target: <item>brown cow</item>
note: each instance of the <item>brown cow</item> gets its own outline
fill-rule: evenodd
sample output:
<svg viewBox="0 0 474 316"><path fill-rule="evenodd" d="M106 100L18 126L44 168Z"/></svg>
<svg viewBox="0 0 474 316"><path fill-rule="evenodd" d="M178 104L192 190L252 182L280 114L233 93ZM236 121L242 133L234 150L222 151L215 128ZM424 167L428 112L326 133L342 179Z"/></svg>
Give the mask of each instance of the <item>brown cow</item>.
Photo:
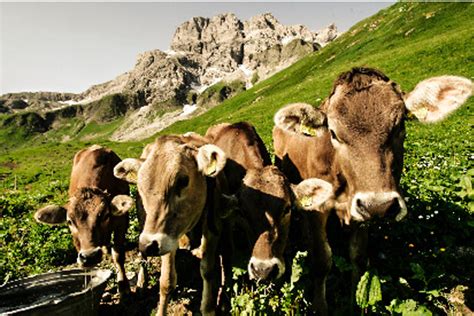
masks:
<svg viewBox="0 0 474 316"><path fill-rule="evenodd" d="M147 153L142 160L129 158L116 166L114 173L117 177L137 184L138 189L146 214L144 228L139 239L139 248L146 256L162 256L160 284L160 300L158 308L158 315L165 315L170 295L176 284L175 257L179 239L194 228L202 229L201 249L202 253L201 268L201 275L203 279L203 288L201 310L202 314L214 314L216 309L221 276L218 246L224 218L228 216L222 196L227 186L225 177L222 171L226 162L226 156L222 150L208 142L205 138L193 134L184 136L172 135L159 137L152 145L147 147Z"/></svg>
<svg viewBox="0 0 474 316"><path fill-rule="evenodd" d="M99 263L102 258L102 247L110 244L112 232L114 236L112 254L117 271L117 278L120 294L125 294L130 290L124 267L125 255L125 235L129 224L128 211L133 205L133 201L129 196L129 187L127 182L114 177L113 169L121 160L112 150L96 145L94 145L75 154L74 158L69 189L69 200L64 206L50 205L38 210L35 214L35 219L39 222L49 224L60 224L66 222L70 228L75 246L78 252L77 262L84 267L90 267Z"/></svg>
<svg viewBox="0 0 474 316"><path fill-rule="evenodd" d="M335 196L334 207L341 220L353 227L350 243L350 255L353 266L353 288L356 284L362 271L366 268L368 236L366 226L357 224L375 217L388 216L400 220L408 213L399 186L403 163L403 145L405 130L404 123L408 110L423 122L435 122L441 120L465 102L472 92L472 82L466 78L450 76L436 77L420 82L410 94L403 94L398 86L378 70L366 68L356 68L341 74L334 84L331 94L318 109L306 104L291 104L277 112L274 119L275 125L273 133L275 153L279 165L293 183L311 177L321 178L333 184ZM321 314L327 314L327 307L325 299L325 280L331 264L331 250L327 242L325 229L327 214L320 213L315 217L311 217L312 225L322 230L313 239L311 250L319 254L314 258L316 280L313 304Z"/></svg>
<svg viewBox="0 0 474 316"><path fill-rule="evenodd" d="M330 184L324 181L316 179L307 180L299 185L292 188L284 175L275 167L271 165L270 157L261 139L253 126L245 122L231 124L225 123L210 127L205 136L223 150L228 158L224 171L232 193L238 196L241 212L241 222L246 229L252 249L252 255L249 261L248 270L251 279L268 279L281 277L285 270L285 262L283 256L288 237L290 222L291 210L295 195L300 198L305 197L307 202L304 208L315 207L314 202L320 207L332 194L332 188Z"/></svg>

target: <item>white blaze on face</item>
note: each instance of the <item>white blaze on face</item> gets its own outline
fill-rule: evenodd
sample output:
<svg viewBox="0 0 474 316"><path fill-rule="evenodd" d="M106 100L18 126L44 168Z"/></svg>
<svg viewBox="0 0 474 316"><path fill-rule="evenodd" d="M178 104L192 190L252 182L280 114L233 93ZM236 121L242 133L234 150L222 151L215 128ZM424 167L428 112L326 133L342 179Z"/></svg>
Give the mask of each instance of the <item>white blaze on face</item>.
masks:
<svg viewBox="0 0 474 316"><path fill-rule="evenodd" d="M254 269L252 269L252 266L258 270L264 270L268 269L269 270L275 267L276 266L278 270L278 275L277 273L276 279L280 278L284 273L285 271L285 263L281 260L278 258L274 257L270 259L260 259L252 256L249 263L248 268L250 279L255 279L257 280L261 278L259 276L255 274Z"/></svg>
<svg viewBox="0 0 474 316"><path fill-rule="evenodd" d="M358 221L363 221L367 220L370 216L370 212L375 209L384 208L391 202L397 201L398 205L400 208L400 212L396 215L395 220L399 221L405 217L407 213L407 208L404 200L398 192L392 191L386 192L357 192L354 196L352 200L350 211L351 216L353 220Z"/></svg>

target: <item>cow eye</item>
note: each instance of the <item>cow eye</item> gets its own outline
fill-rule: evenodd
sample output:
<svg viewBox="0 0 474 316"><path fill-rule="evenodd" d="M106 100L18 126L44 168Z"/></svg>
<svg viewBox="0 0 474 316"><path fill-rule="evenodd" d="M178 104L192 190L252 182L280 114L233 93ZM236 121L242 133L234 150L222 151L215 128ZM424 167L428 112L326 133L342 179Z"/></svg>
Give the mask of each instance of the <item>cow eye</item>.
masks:
<svg viewBox="0 0 474 316"><path fill-rule="evenodd" d="M175 187L176 188L176 192L178 195L178 197L181 193L181 191L187 187L189 183L189 177L187 176L181 176L177 179Z"/></svg>
<svg viewBox="0 0 474 316"><path fill-rule="evenodd" d="M331 138L336 141L340 143L343 143L337 136L335 132L333 132L335 131L331 129L330 132Z"/></svg>

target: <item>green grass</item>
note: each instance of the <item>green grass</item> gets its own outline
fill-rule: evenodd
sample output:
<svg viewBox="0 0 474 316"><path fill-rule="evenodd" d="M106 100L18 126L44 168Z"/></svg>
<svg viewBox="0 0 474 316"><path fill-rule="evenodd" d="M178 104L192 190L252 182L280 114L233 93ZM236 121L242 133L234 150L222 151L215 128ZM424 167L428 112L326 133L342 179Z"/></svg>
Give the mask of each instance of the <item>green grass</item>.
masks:
<svg viewBox="0 0 474 316"><path fill-rule="evenodd" d="M383 300L367 308L377 314L398 313L403 310L422 310L426 308L436 313L447 313L456 307L449 300L450 291L460 285L468 285L474 283L474 271L470 268L473 260L474 194L472 190L474 139L472 131L474 98L471 98L462 108L444 122L433 125L424 125L414 121L407 122L406 156L402 186L407 197L410 213L407 220L397 224L372 225L371 250L376 256L371 260L371 266L382 282ZM355 66L368 66L378 68L408 91L420 81L429 77L443 74L462 75L474 80L474 3L398 3L355 25L340 38L323 49L304 58L292 66L215 107L200 116L174 124L158 134L178 133L193 131L204 133L208 127L220 122L250 121L255 127L271 150L272 117L278 109L291 102L305 102L317 105L327 96L337 75ZM48 270L74 261L74 252L66 229L39 226L32 219L33 211L47 202L65 202L68 178L74 153L83 147L98 143L111 147L123 158L139 156L144 144L157 136L138 142L116 143L106 140L120 124L120 120L105 124L93 123L81 127L72 119L68 125L41 135L32 135L12 128L0 130L0 191L0 282L7 277L17 277ZM271 313L278 304L291 308L291 302L300 294L291 290L293 285L271 292L246 285L238 275L234 311L251 304L258 307L260 313ZM347 306L348 263L343 253L336 251L329 300L332 306ZM343 309L335 311L341 315L348 311ZM68 135L73 139L61 142Z"/></svg>

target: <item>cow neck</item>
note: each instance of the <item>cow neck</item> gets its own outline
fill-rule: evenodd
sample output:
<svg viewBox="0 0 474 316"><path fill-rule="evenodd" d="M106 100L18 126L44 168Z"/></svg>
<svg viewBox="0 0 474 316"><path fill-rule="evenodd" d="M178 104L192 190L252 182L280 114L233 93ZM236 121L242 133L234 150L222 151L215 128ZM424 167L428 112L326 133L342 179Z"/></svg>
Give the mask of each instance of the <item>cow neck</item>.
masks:
<svg viewBox="0 0 474 316"><path fill-rule="evenodd" d="M206 177L206 185L207 189L206 198L205 211L203 214L203 216L205 212L207 218L207 225L210 232L217 235L219 231L218 230L216 220L215 200L216 178Z"/></svg>

